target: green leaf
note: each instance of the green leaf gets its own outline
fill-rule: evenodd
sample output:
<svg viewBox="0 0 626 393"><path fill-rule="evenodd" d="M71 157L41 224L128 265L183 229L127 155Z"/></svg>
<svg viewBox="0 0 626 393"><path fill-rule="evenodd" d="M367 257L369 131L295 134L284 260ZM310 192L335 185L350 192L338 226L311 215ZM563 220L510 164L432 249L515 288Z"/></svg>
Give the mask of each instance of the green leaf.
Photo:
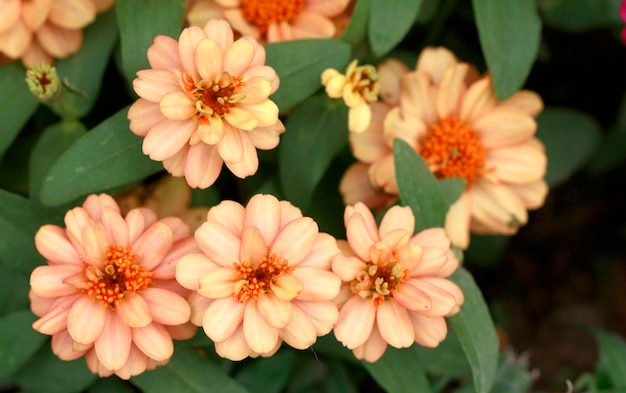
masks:
<svg viewBox="0 0 626 393"><path fill-rule="evenodd" d="M0 291L0 316L3 316L11 312L27 308L29 304L29 300L27 296L29 289L29 281L25 275L19 273L13 269L9 268L6 264L0 262L0 288L3 288Z"/></svg>
<svg viewBox="0 0 626 393"><path fill-rule="evenodd" d="M323 392L328 393L358 393L359 391L357 385L358 381L355 377L342 362L336 359L327 359L328 365L328 376L324 379Z"/></svg>
<svg viewBox="0 0 626 393"><path fill-rule="evenodd" d="M465 297L465 301L459 313L448 318L449 322L457 336L466 355L472 370L476 392L481 393L489 392L493 383L498 363L498 337L490 314L481 292L471 274L465 268L460 268L449 278L460 287Z"/></svg>
<svg viewBox="0 0 626 393"><path fill-rule="evenodd" d="M622 25L623 23L619 15L619 9L622 0L607 0L603 1L593 0L559 0L555 1L545 1L539 4L545 4L541 9L541 13L544 21L548 25L568 31L575 32L581 32L597 28Z"/></svg>
<svg viewBox="0 0 626 393"><path fill-rule="evenodd" d="M447 204L451 205L457 201L461 196L467 187L467 183L465 179L457 178L445 178L438 181L441 192Z"/></svg>
<svg viewBox="0 0 626 393"><path fill-rule="evenodd" d="M63 361L53 354L49 345L43 345L35 355L28 360L24 365L15 375L16 382L26 391L41 393L77 393L83 391L96 380L97 375L91 373L87 367L85 359L81 358L71 361Z"/></svg>
<svg viewBox="0 0 626 393"><path fill-rule="evenodd" d="M598 329L594 329L594 333L596 337L599 348L599 360L597 364L597 369L607 375L611 381L613 388L620 389L626 389L626 342L623 337L616 334Z"/></svg>
<svg viewBox="0 0 626 393"><path fill-rule="evenodd" d="M370 0L360 0L357 1L353 11L348 25L341 35L340 39L354 46L358 44L365 37L368 21L370 6Z"/></svg>
<svg viewBox="0 0 626 393"><path fill-rule="evenodd" d="M142 138L135 135L128 129L128 121L126 117L128 108L124 108L117 113L101 123L74 143L52 166L43 184L40 195L42 203L46 205L57 205L68 202L92 192L96 192L131 183L142 179L163 169L161 162L152 161L141 152Z"/></svg>
<svg viewBox="0 0 626 393"><path fill-rule="evenodd" d="M251 392L276 393L283 392L288 382L295 363L295 352L288 350L283 350L268 358L262 358L252 359L245 363L235 377L237 381Z"/></svg>
<svg viewBox="0 0 626 393"><path fill-rule="evenodd" d="M510 96L524 84L538 53L541 35L541 21L538 15L534 1L522 0L472 0L481 47L489 70L491 74L495 91L499 99L503 100Z"/></svg>
<svg viewBox="0 0 626 393"><path fill-rule="evenodd" d="M362 364L383 389L390 393L407 393L422 392L427 393L432 391L420 358L415 348L417 344L409 348L398 349L388 346L383 356L377 362L373 363L362 361Z"/></svg>
<svg viewBox="0 0 626 393"><path fill-rule="evenodd" d="M41 206L33 201L0 189L0 261L6 265L28 276L32 270L43 262L42 256L37 252L34 242L34 235L43 224L62 222L62 215L50 209Z"/></svg>
<svg viewBox="0 0 626 393"><path fill-rule="evenodd" d="M587 169L591 173L601 173L615 168L623 162L626 158L626 127L622 128L615 126L608 130L608 131L602 140L599 147L591 160Z"/></svg>
<svg viewBox="0 0 626 393"><path fill-rule="evenodd" d="M185 7L185 1L179 0L117 0L116 5L121 41L122 60L125 78L130 82L134 79L137 71L150 68L147 56L147 51L156 35L166 35L174 38L178 37L181 31Z"/></svg>
<svg viewBox="0 0 626 393"><path fill-rule="evenodd" d="M115 15L115 11L111 10L103 14L99 15L95 22L87 27L84 31L84 39L80 51L69 58L57 61L55 65L60 79L66 79L74 87L85 93L86 96L69 91L66 87L61 102L50 106L53 111L63 118L80 118L86 115L92 108L98 98L108 60L118 36Z"/></svg>
<svg viewBox="0 0 626 393"><path fill-rule="evenodd" d="M23 310L12 313L0 318L0 377L8 376L21 367L37 350L45 340L47 336L41 334L35 331L31 326L34 321L38 319L30 310Z"/></svg>
<svg viewBox="0 0 626 393"><path fill-rule="evenodd" d="M191 348L177 347L172 358L166 365L158 367L153 371L146 372L130 380L146 393L201 393L213 391L223 393L244 393L248 391L227 375L220 371L218 367L206 358Z"/></svg>
<svg viewBox="0 0 626 393"><path fill-rule="evenodd" d="M536 136L545 144L548 161L548 168L545 179L552 189L567 180L586 163L593 157L599 147L601 139L601 127L597 121L588 114L569 108L552 107L544 110L537 118L538 128ZM576 143L566 143L566 141L576 141Z"/></svg>
<svg viewBox="0 0 626 393"><path fill-rule="evenodd" d="M31 197L38 198L43 183L48 170L57 159L77 140L86 133L87 129L83 124L75 120L66 120L48 126L43 132L32 149L30 156L29 171L29 190Z"/></svg>
<svg viewBox="0 0 626 393"><path fill-rule="evenodd" d="M314 190L328 168L335 155L348 144L347 121L347 109L342 100L331 100L324 93L320 93L295 108L288 118L286 124L287 131L283 134L279 148L279 165L280 177L285 197L304 211L308 210Z"/></svg>
<svg viewBox="0 0 626 393"><path fill-rule="evenodd" d="M0 126L0 159L17 135L27 121L35 111L38 106L38 101L30 92L25 81L26 71L20 62L14 61L0 67L0 118L2 122Z"/></svg>
<svg viewBox="0 0 626 393"><path fill-rule="evenodd" d="M265 45L266 53L266 64L274 68L280 79L280 88L270 97L283 112L307 98L321 88L321 73L328 68L343 70L349 61L350 47L347 43L338 40L326 39L311 39L305 40L289 41L269 44Z"/></svg>
<svg viewBox="0 0 626 393"><path fill-rule="evenodd" d="M381 56L393 49L405 36L409 31L415 21L423 0L370 0L369 38L373 53L377 56Z"/></svg>
<svg viewBox="0 0 626 393"><path fill-rule="evenodd" d="M429 375L447 378L463 379L471 374L470 368L459 341L454 332L449 332L446 338L436 348L429 348L420 346L416 346L416 350L424 367Z"/></svg>
<svg viewBox="0 0 626 393"><path fill-rule="evenodd" d="M131 384L118 378L115 375L110 377L98 379L93 385L91 385L87 391L87 393L109 393L113 392L118 393L134 393L135 391Z"/></svg>

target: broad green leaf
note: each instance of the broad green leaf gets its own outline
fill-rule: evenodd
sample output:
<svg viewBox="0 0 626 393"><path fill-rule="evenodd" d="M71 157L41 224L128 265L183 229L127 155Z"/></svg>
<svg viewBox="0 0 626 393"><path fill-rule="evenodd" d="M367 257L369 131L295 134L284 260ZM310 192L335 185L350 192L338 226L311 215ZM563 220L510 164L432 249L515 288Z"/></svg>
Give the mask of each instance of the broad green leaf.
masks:
<svg viewBox="0 0 626 393"><path fill-rule="evenodd" d="M179 346L168 363L153 370L132 378L131 382L147 393L200 393L209 392L232 393L244 393L248 391L230 377L221 371L216 365L193 349Z"/></svg>
<svg viewBox="0 0 626 393"><path fill-rule="evenodd" d="M87 130L83 124L76 120L68 120L50 125L44 130L31 151L29 169L29 191L32 198L38 199L42 184L48 171L57 158L61 155L77 140L86 133Z"/></svg>
<svg viewBox="0 0 626 393"><path fill-rule="evenodd" d="M324 380L324 387L323 392L328 393L358 393L359 391L357 385L359 381L355 377L355 375L350 373L350 372L344 363L336 359L327 359L328 365L328 376Z"/></svg>
<svg viewBox="0 0 626 393"><path fill-rule="evenodd" d="M360 0L357 1L353 11L348 25L341 35L340 39L354 46L361 42L365 36L369 14L370 6L370 0Z"/></svg>
<svg viewBox="0 0 626 393"><path fill-rule="evenodd" d="M18 60L10 63L0 66L0 119L2 119L0 126L0 158L2 157L21 129L34 112L38 106L38 102L30 92L25 81L26 70Z"/></svg>
<svg viewBox="0 0 626 393"><path fill-rule="evenodd" d="M156 35L166 35L177 39L181 31L185 8L185 1L179 0L116 0L116 6L121 42L122 61L125 77L129 83L133 80L137 71L150 68L147 56L147 51Z"/></svg>
<svg viewBox="0 0 626 393"><path fill-rule="evenodd" d="M328 68L333 68L343 71L349 61L350 47L347 43L338 40L326 39L310 39L266 44L266 64L274 68L280 79L280 87L270 98L276 103L282 112L299 103L321 88L321 73Z"/></svg>
<svg viewBox="0 0 626 393"><path fill-rule="evenodd" d="M118 31L114 11L111 10L103 14L99 15L95 22L85 29L83 43L79 52L69 58L57 61L55 65L60 79L66 79L74 87L83 92L85 96L72 92L66 88L60 103L51 106L52 110L63 118L82 118L92 109L98 98L108 60L118 36Z"/></svg>
<svg viewBox="0 0 626 393"><path fill-rule="evenodd" d="M362 361L362 364L383 389L389 393L407 393L422 392L427 393L432 391L430 384L427 377L420 358L415 348L417 344L414 344L412 347L399 349L388 346L383 356L377 361L373 363Z"/></svg>
<svg viewBox="0 0 626 393"><path fill-rule="evenodd" d="M598 173L610 170L615 168L623 162L626 158L626 127L622 128L615 126L608 130L608 131L602 140L587 169L591 173Z"/></svg>
<svg viewBox="0 0 626 393"><path fill-rule="evenodd" d="M429 375L446 378L445 377L460 379L471 375L471 371L469 365L459 341L454 332L449 332L446 338L436 348L429 348L420 346L416 346L416 350L422 364Z"/></svg>
<svg viewBox="0 0 626 393"><path fill-rule="evenodd" d="M541 21L538 15L534 1L522 0L472 0L481 47L490 73L492 77L494 88L499 99L503 100L510 96L524 84L538 53L541 34Z"/></svg>
<svg viewBox="0 0 626 393"><path fill-rule="evenodd" d="M465 297L465 301L461 308L460 312L448 318L450 324L457 336L466 355L472 370L476 392L481 393L489 392L493 383L498 363L498 337L490 314L484 299L478 287L471 274L465 268L460 268L449 278L461 288Z"/></svg>
<svg viewBox="0 0 626 393"><path fill-rule="evenodd" d="M4 377L10 375L18 369L33 355L46 339L46 336L35 331L31 326L34 321L38 319L30 310L23 310L12 313L0 318L0 377Z"/></svg>
<svg viewBox="0 0 626 393"><path fill-rule="evenodd" d="M626 342L623 337L611 332L595 329L594 331L599 347L599 360L597 364L597 369L605 374L609 377L613 388L620 389L626 389Z"/></svg>
<svg viewBox="0 0 626 393"><path fill-rule="evenodd" d="M619 15L619 8L622 0L605 0L601 1L595 0L553 0L540 2L540 6L543 4L540 10L546 25L572 32L581 32L596 28L611 26L618 26L624 24Z"/></svg>
<svg viewBox="0 0 626 393"><path fill-rule="evenodd" d="M0 260L5 265L28 276L35 267L43 263L43 257L37 252L34 242L34 235L40 227L45 224L62 222L62 215L50 209L43 207L31 200L0 190Z"/></svg>
<svg viewBox="0 0 626 393"><path fill-rule="evenodd" d="M601 127L595 119L586 113L570 108L551 107L544 110L537 118L538 128L536 136L545 144L548 161L548 168L545 179L552 189L567 180L586 163L590 160L599 147L601 138ZM576 141L576 143L570 143L566 141Z"/></svg>
<svg viewBox="0 0 626 393"><path fill-rule="evenodd" d="M90 372L86 364L84 357L71 361L63 361L53 354L49 345L43 345L38 352L25 363L15 375L16 382L21 386L23 391L42 393L77 393L83 391L97 379L97 375Z"/></svg>
<svg viewBox="0 0 626 393"><path fill-rule="evenodd" d="M497 265L501 260L511 240L511 236L497 235L480 235L472 234L471 236L469 248L465 251L465 256L467 260L470 260L477 265L485 267Z"/></svg>
<svg viewBox="0 0 626 393"><path fill-rule="evenodd" d="M343 101L329 99L324 93L320 93L296 107L286 121L286 131L281 137L281 142L279 146L279 164L280 178L285 196L289 200L304 211L308 209L315 189L333 159L348 143L347 122L347 110Z"/></svg>
<svg viewBox="0 0 626 393"><path fill-rule="evenodd" d="M41 201L46 205L57 205L68 202L92 192L97 192L138 181L163 169L162 163L151 160L141 152L142 139L131 132L128 127L127 112L129 108L124 108L117 113L101 123L74 143L52 166L43 184L40 195Z"/></svg>
<svg viewBox="0 0 626 393"><path fill-rule="evenodd" d="M451 205L457 201L461 196L466 189L467 185L465 179L457 178L448 178L444 179L440 179L439 184L442 194L447 204Z"/></svg>
<svg viewBox="0 0 626 393"><path fill-rule="evenodd" d="M5 264L0 262L0 288L3 288L0 291L0 317L15 311L27 308L29 304L29 300L27 296L29 288L29 282L26 276L10 268Z"/></svg>
<svg viewBox="0 0 626 393"><path fill-rule="evenodd" d="M252 359L245 363L235 376L235 379L250 392L279 393L284 391L293 370L295 359L295 352L288 350L283 350L268 358L262 358Z"/></svg>
<svg viewBox="0 0 626 393"><path fill-rule="evenodd" d="M381 56L385 54L395 47L405 36L413 25L415 21L423 0L370 0L369 36L372 52L377 56Z"/></svg>
<svg viewBox="0 0 626 393"><path fill-rule="evenodd" d="M120 393L133 393L136 391L129 382L121 380L115 376L110 377L97 379L95 383L91 385L87 391L87 393L113 393L111 392Z"/></svg>

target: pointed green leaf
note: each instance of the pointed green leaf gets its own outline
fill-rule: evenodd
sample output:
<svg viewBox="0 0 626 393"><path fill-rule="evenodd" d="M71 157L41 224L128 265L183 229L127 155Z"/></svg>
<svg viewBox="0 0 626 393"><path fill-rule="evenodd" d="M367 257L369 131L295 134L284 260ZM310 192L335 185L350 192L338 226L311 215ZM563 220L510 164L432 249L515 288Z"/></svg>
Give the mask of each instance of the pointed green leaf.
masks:
<svg viewBox="0 0 626 393"><path fill-rule="evenodd" d="M538 15L535 2L526 0L473 0L473 7L481 46L487 65L492 77L494 88L499 99L503 100L510 96L524 84L538 53L541 34L541 21Z"/></svg>
<svg viewBox="0 0 626 393"><path fill-rule="evenodd" d="M613 333L596 329L594 332L599 348L599 360L597 364L597 369L605 374L609 377L613 388L620 389L626 389L626 342L623 337Z"/></svg>
<svg viewBox="0 0 626 393"><path fill-rule="evenodd" d="M357 45L365 36L367 28L370 8L370 0L360 0L357 1L353 11L348 25L341 35L340 39L352 45Z"/></svg>
<svg viewBox="0 0 626 393"><path fill-rule="evenodd" d="M216 365L193 349L184 347L177 347L172 357L168 363L153 370L132 378L131 382L147 393L202 393L209 392L232 393L246 393L247 390L230 377L221 371Z"/></svg>
<svg viewBox="0 0 626 393"><path fill-rule="evenodd" d="M619 15L619 10L622 0L607 0L603 1L593 0L561 0L559 1L546 1L538 3L541 8L541 12L543 19L547 25L568 31L575 32L581 32L596 28L615 26L624 24Z"/></svg>
<svg viewBox="0 0 626 393"><path fill-rule="evenodd" d="M122 60L125 77L129 83L134 79L138 70L150 68L147 56L147 51L156 35L166 35L177 39L182 29L185 6L185 1L181 0L116 0L116 8L121 39Z"/></svg>
<svg viewBox="0 0 626 393"><path fill-rule="evenodd" d="M29 300L27 296L29 288L29 282L26 276L9 267L5 264L0 262L0 288L3 288L0 291L0 316L3 316L11 312L27 308L29 304Z"/></svg>
<svg viewBox="0 0 626 393"><path fill-rule="evenodd" d="M413 25L416 18L423 0L396 0L392 1L384 0L370 0L369 38L373 53L377 56L381 56L393 49L405 36Z"/></svg>
<svg viewBox="0 0 626 393"><path fill-rule="evenodd" d="M16 61L0 66L0 118L2 122L0 126L0 158L3 156L6 150L11 144L23 126L34 112L38 106L38 102L29 90L25 80L26 74L26 70L19 61Z"/></svg>
<svg viewBox="0 0 626 393"><path fill-rule="evenodd" d="M163 169L162 163L151 160L141 152L141 147L143 139L133 134L128 127L127 112L129 108L124 108L97 126L74 143L52 166L44 182L40 195L42 203L46 205L57 205L68 202L92 192L97 192L138 181Z"/></svg>
<svg viewBox="0 0 626 393"><path fill-rule="evenodd" d="M266 64L274 68L280 79L280 87L270 98L276 103L282 112L302 101L321 88L321 73L328 68L333 68L343 71L349 60L350 52L350 46L346 43L338 40L326 39L311 39L266 44Z"/></svg>
<svg viewBox="0 0 626 393"><path fill-rule="evenodd" d="M110 377L97 379L95 383L91 385L87 391L87 393L110 393L114 392L117 393L135 393L135 390L132 385L128 382L120 379L115 376Z"/></svg>
<svg viewBox="0 0 626 393"><path fill-rule="evenodd" d="M307 210L310 204L313 192L336 154L348 144L347 124L347 109L342 100L331 100L324 93L320 93L295 108L287 120L286 125L287 130L281 137L279 152L280 177L285 197L303 210Z"/></svg>
<svg viewBox="0 0 626 393"><path fill-rule="evenodd" d="M295 352L287 350L283 350L268 358L259 358L246 362L234 377L243 386L247 388L250 392L277 393L284 392L291 375L295 362Z"/></svg>
<svg viewBox="0 0 626 393"><path fill-rule="evenodd" d="M498 338L489 310L479 289L471 274L465 268L460 268L449 278L461 288L465 297L465 301L459 313L447 318L459 340L471 367L474 380L474 387L478 393L488 393L493 383L498 363Z"/></svg>
<svg viewBox="0 0 626 393"><path fill-rule="evenodd" d="M438 183L442 193L442 195L448 205L451 205L457 201L461 196L466 189L467 185L465 179L457 178L448 178L446 179L440 179Z"/></svg>
<svg viewBox="0 0 626 393"><path fill-rule="evenodd" d="M420 358L415 348L417 344L414 344L412 347L399 349L388 346L384 354L377 362L371 363L362 361L362 364L383 389L390 393L407 393L422 392L427 393L432 391Z"/></svg>
<svg viewBox="0 0 626 393"><path fill-rule="evenodd" d="M550 107L544 110L537 118L538 128L536 136L545 144L548 161L548 168L545 179L552 188L556 187L568 179L586 163L592 158L599 148L602 134L600 125L594 118L587 114L571 108ZM564 141L576 141L576 143L564 143Z"/></svg>
<svg viewBox="0 0 626 393"><path fill-rule="evenodd" d="M31 326L34 321L38 319L30 310L23 310L12 313L0 318L0 378L10 375L22 366L37 350L43 343L47 336L41 334L35 331Z"/></svg>

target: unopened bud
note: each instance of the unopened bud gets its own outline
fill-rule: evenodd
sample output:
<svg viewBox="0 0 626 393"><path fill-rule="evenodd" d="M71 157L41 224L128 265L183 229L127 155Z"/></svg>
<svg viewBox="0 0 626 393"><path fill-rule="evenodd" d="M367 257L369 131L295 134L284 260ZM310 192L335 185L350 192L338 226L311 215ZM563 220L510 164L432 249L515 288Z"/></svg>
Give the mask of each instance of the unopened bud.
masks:
<svg viewBox="0 0 626 393"><path fill-rule="evenodd" d="M49 104L59 101L63 93L63 86L59 78L55 67L45 63L42 63L27 70L25 79L30 91L36 96L38 100L44 103Z"/></svg>

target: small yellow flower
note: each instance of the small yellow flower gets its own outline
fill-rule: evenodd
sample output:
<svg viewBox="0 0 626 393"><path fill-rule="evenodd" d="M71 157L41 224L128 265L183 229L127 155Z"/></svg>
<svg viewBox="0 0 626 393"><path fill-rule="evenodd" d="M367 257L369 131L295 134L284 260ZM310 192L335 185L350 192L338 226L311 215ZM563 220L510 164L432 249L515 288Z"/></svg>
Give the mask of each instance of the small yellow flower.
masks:
<svg viewBox="0 0 626 393"><path fill-rule="evenodd" d="M376 68L370 65L357 66L358 61L354 60L350 64L346 71L345 75L334 69L330 68L324 71L321 76L321 82L326 88L327 95L332 98L343 98L344 102L349 108L349 122L348 127L351 132L359 133L365 131L368 127L371 121L372 114L369 103L378 101L380 89L380 78Z"/></svg>
<svg viewBox="0 0 626 393"><path fill-rule="evenodd" d="M42 63L27 70L25 80L32 94L39 100L44 103L53 103L57 101L61 98L63 92L63 88L59 78L55 67L45 63Z"/></svg>

